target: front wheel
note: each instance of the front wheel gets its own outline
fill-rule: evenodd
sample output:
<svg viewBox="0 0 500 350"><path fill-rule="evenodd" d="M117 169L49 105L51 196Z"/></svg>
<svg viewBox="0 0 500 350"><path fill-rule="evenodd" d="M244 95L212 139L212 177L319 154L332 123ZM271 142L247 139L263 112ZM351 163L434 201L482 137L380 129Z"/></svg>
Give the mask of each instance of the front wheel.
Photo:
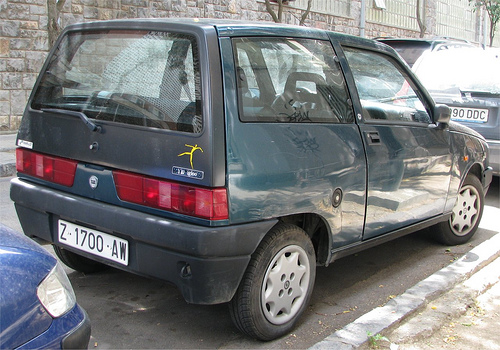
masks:
<svg viewBox="0 0 500 350"><path fill-rule="evenodd" d="M310 239L304 231L295 225L278 224L264 239L252 257L246 272L237 291L230 304L230 312L234 323L242 332L252 337L265 341L277 338L287 333L292 329L307 306L313 289L316 268L315 251Z"/></svg>
<svg viewBox="0 0 500 350"><path fill-rule="evenodd" d="M457 245L466 243L470 240L477 230L483 213L484 205L484 192L481 183L477 177L471 175L466 178L459 191L457 201L453 209L452 214L449 220L437 225L438 233L437 238L443 243L449 245Z"/></svg>

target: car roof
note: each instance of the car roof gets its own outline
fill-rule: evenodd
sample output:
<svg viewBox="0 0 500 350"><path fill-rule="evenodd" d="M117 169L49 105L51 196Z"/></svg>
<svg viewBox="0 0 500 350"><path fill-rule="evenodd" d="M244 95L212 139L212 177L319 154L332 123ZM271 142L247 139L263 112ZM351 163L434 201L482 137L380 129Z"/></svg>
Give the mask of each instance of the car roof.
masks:
<svg viewBox="0 0 500 350"><path fill-rule="evenodd" d="M186 30L191 29L205 30L214 29L219 37L227 37L250 36L254 37L265 36L279 36L284 37L289 36L325 40L332 38L348 45L367 47L393 53L393 49L379 42L373 40L347 34L330 31L316 28L263 21L246 21L226 19L192 18L142 18L140 19L124 19L79 23L67 26L65 31L73 31L89 29L106 29L112 28L121 29L134 29L153 28L158 30L175 27Z"/></svg>

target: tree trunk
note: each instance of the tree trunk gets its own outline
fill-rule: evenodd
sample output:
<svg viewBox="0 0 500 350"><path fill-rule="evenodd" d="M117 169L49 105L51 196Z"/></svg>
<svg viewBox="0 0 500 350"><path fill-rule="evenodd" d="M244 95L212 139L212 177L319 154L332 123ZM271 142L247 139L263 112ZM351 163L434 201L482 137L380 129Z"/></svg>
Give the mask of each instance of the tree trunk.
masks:
<svg viewBox="0 0 500 350"><path fill-rule="evenodd" d="M417 22L419 26L420 30L420 38L423 38L425 35L426 29L427 29L421 14L422 14L421 0L417 0L416 7L416 16ZM424 7L424 11L425 13L425 9Z"/></svg>
<svg viewBox="0 0 500 350"><path fill-rule="evenodd" d="M52 47L60 33L62 28L59 24L60 14L66 0L47 0L47 8L48 22L47 27L48 33L49 47Z"/></svg>
<svg viewBox="0 0 500 350"><path fill-rule="evenodd" d="M302 13L301 19L299 23L301 26L304 25L305 21L307 17L310 12L311 7L312 3L312 0L308 0L307 8L303 14Z"/></svg>

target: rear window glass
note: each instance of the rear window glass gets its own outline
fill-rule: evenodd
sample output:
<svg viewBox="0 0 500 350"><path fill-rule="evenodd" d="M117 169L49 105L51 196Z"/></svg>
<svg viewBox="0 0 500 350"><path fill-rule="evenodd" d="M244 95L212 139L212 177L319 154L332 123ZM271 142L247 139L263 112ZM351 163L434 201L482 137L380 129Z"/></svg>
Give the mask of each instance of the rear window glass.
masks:
<svg viewBox="0 0 500 350"><path fill-rule="evenodd" d="M76 32L65 36L51 58L47 69L44 73L32 103L34 109L58 109L83 112L89 118L102 121L196 133L201 131L202 127L200 76L197 43L193 37L187 35L153 31L112 30L108 31Z"/></svg>
<svg viewBox="0 0 500 350"><path fill-rule="evenodd" d="M315 123L350 123L354 121L353 114L342 73L337 62L335 53L331 44L326 41L295 38L235 38L233 42L236 62L238 98L241 120L251 122L283 122L294 123L298 122Z"/></svg>

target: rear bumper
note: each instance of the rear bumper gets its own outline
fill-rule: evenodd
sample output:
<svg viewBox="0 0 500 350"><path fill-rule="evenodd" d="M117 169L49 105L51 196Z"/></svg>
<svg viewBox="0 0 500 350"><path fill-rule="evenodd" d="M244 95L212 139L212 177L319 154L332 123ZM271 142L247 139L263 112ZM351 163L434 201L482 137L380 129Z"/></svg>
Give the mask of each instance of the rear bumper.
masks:
<svg viewBox="0 0 500 350"><path fill-rule="evenodd" d="M266 233L276 224L276 220L266 221L242 225L218 227L205 227L172 220L69 194L16 178L11 181L11 198L14 202L20 222L26 235L39 238L57 244L57 222L59 218L93 228L127 240L129 244L129 263L126 267L83 252L77 251L69 247L64 247L92 259L131 272L172 282L178 287L187 302L198 304L215 304L229 301L234 294L245 271L251 256Z"/></svg>

